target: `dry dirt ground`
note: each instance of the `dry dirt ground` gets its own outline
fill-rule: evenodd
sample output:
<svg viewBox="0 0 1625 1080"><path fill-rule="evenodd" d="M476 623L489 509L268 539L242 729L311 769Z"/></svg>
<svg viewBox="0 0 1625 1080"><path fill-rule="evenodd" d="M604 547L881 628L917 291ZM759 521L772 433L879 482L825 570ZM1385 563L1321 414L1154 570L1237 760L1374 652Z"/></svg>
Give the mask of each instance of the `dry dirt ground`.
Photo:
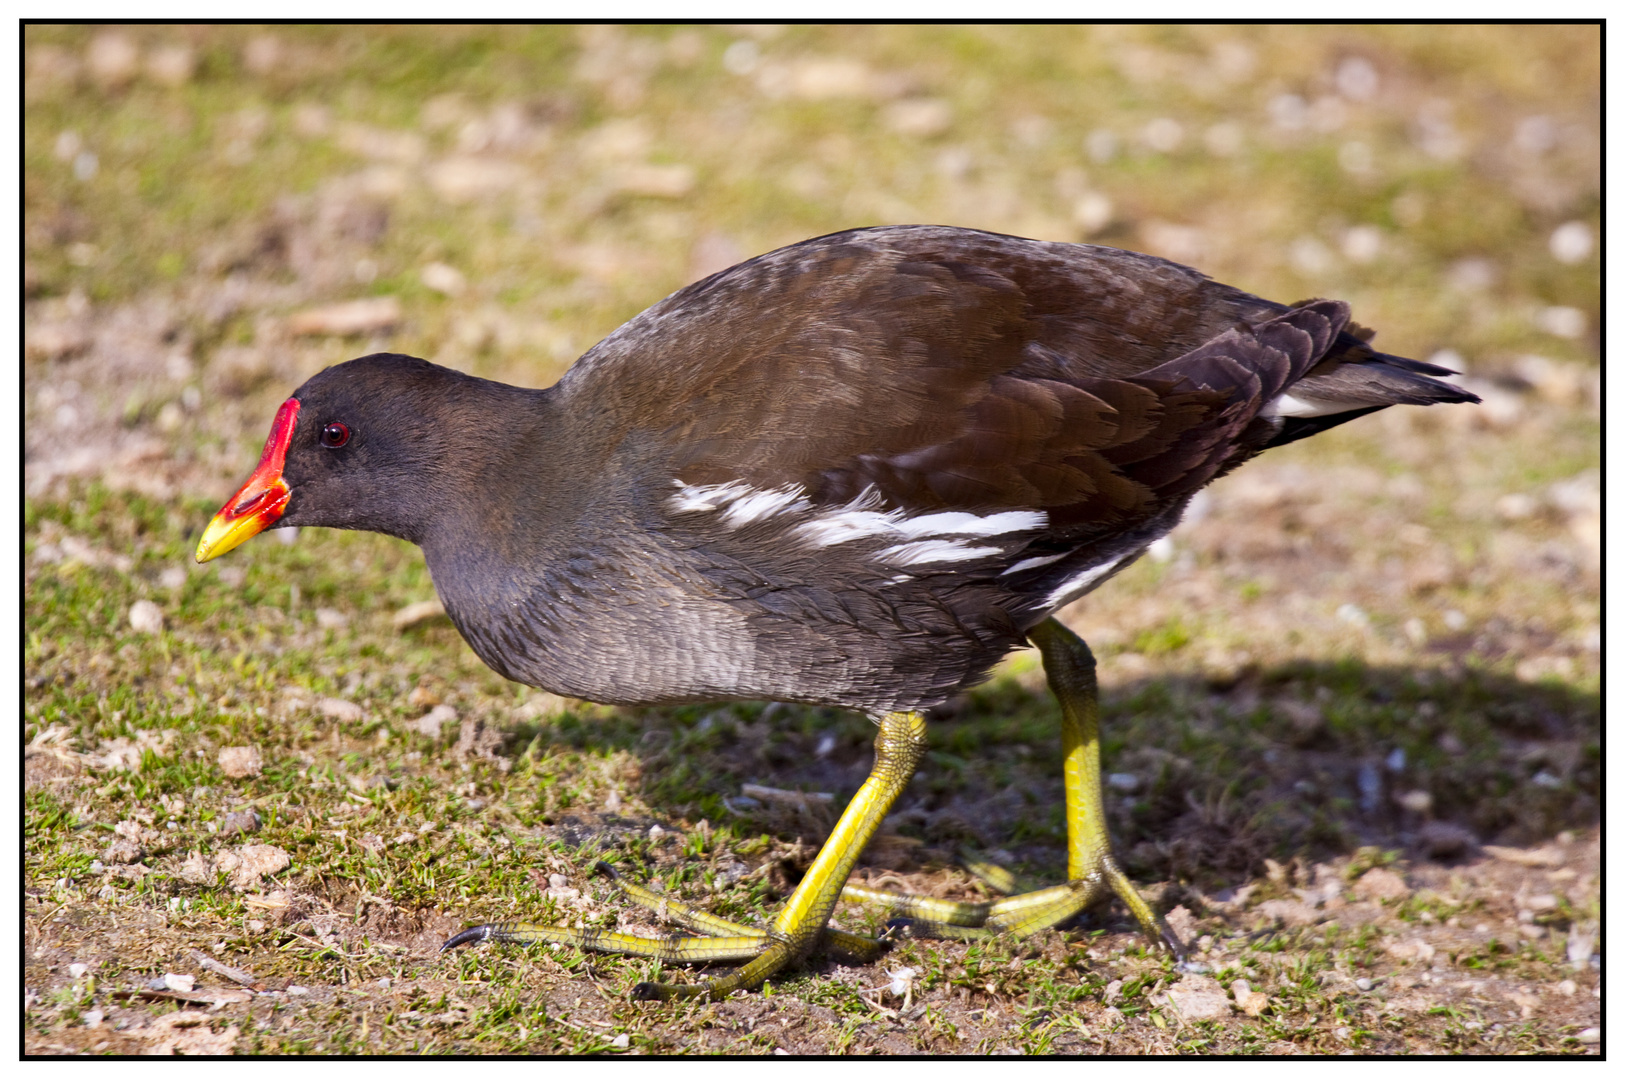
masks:
<svg viewBox="0 0 1625 1080"><path fill-rule="evenodd" d="M1018 1053L1155 1054L1174 1052L1329 1053L1594 1053L1600 1016L1594 935L1552 926L1551 913L1597 888L1598 838L1565 834L1541 848L1500 847L1447 863L1371 869L1348 881L1348 859L1271 868L1266 879L1211 895L1180 887L1169 921L1194 948L1184 974L1145 954L1131 924L1116 919L1089 933L1048 933L1020 945L976 951L963 945L908 943L882 965L855 968L814 961L805 977L827 985L679 1006L628 1003L624 978L606 986L577 958L535 960L523 1007L533 1029L467 965L449 964L436 950L463 921L443 914L397 911L381 898L331 906L317 893L277 889L257 911L284 921L284 941L318 943L329 962L367 957L395 976L338 982L255 976L256 956L228 956L241 980L224 977L192 922L177 911L126 909L31 896L26 977L29 1010L41 1020L76 998L81 1022L29 1033L28 1053L402 1052L433 1047L480 1049L457 1039L460 1028L494 1012L515 1028L498 1048L510 1052L603 1052L634 1045L640 1052L735 1053ZM103 979L104 968L149 955L170 980ZM1034 976L1094 991L1043 1007L1033 1005ZM871 876L913 891L941 891L943 875L891 871ZM928 971L941 976L929 991L914 985ZM485 956L477 967L507 966L511 959ZM333 1024L353 1025L336 1041Z"/></svg>
<svg viewBox="0 0 1625 1080"><path fill-rule="evenodd" d="M36 27L25 40L25 347L23 1045L25 1054L248 1053L1598 1054L1601 1049L1601 866L1600 99L1583 28L1077 28L1078 38L1025 28L567 28L534 32ZM277 402L321 366L387 347L527 386L547 384L590 342L674 287L762 249L857 223L927 220L1151 250L1278 299L1338 295L1396 351L1463 367L1483 407L1390 411L1267 455L1211 488L1166 545L1063 615L1101 659L1109 819L1126 867L1192 949L1184 965L1147 949L1117 905L1027 942L947 943L900 936L876 964L816 958L763 991L717 1003L635 1004L627 993L654 965L563 950L438 945L467 924L506 918L649 927L592 869L596 860L737 919L769 919L870 765L866 719L759 702L672 710L610 710L513 686L482 667L443 618L411 610L434 596L416 549L385 538L309 530L287 545L267 536L204 568L189 557L205 520L252 466ZM931 717L931 753L857 874L892 888L965 897L986 892L959 864L973 854L1045 884L1065 867L1054 709L1030 654L1016 654L990 683ZM842 926L879 932L886 915L843 906Z"/></svg>

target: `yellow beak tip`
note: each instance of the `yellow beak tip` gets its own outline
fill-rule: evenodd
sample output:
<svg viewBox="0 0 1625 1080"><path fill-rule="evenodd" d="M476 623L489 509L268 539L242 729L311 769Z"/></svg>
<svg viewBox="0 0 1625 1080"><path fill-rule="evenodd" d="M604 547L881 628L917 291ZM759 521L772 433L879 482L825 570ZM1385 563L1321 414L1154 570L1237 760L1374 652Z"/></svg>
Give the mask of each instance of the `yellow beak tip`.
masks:
<svg viewBox="0 0 1625 1080"><path fill-rule="evenodd" d="M231 551L262 530L263 526L252 517L239 518L233 521L227 521L218 516L209 523L201 538L195 554L196 561L201 564Z"/></svg>

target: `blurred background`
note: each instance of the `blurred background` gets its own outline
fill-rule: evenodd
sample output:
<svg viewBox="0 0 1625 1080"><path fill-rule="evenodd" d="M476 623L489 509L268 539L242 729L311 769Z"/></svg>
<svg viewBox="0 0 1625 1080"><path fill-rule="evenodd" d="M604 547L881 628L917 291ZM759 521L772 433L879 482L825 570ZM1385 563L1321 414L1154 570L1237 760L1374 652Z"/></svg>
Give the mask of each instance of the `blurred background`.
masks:
<svg viewBox="0 0 1625 1080"><path fill-rule="evenodd" d="M1596 396L1601 38L1592 27L878 27L97 28L31 26L25 29L25 248L28 489L42 494L66 476L93 476L166 494L240 472L277 400L320 367L375 349L401 350L491 377L543 385L620 322L681 285L762 251L818 234L862 225L927 222L1148 250L1276 300L1344 297L1389 351L1448 362L1502 389L1486 411L1513 412L1526 391L1575 406Z"/></svg>
<svg viewBox="0 0 1625 1080"><path fill-rule="evenodd" d="M849 795L869 768L871 727L863 718L757 704L647 711L600 710L507 683L480 664L448 624L412 614L435 595L416 548L384 537L310 529L287 547L266 536L202 568L191 559L202 526L253 466L278 403L321 367L378 350L407 352L486 377L543 386L618 324L682 285L773 247L851 227L924 221L1148 251L1278 301L1344 298L1384 350L1455 367L1484 405L1390 410L1270 453L1213 486L1151 555L1063 614L1101 658L1110 824L1135 880L1229 888L1266 873L1260 896L1302 896L1344 873L1293 859L1403 857L1435 888L1437 949L1503 965L1495 936L1550 955L1516 974L1558 986L1552 1023L1595 1024L1567 966L1593 948L1600 793L1600 31L1596 26L109 27L23 27L27 883L41 913L71 907L73 922L30 922L31 966L85 959L96 934L108 967L162 974L109 905L198 906L164 932L172 953L226 938L241 961L319 986L335 977L332 952L240 930L242 898L180 865L186 848L215 851L215 817L257 805L268 817L257 840L286 850L294 911L360 912L350 883L399 904L399 923L366 925L412 951L406 987L445 994L433 948L465 918L536 915L536 891L521 873L546 851L555 884L600 823L684 830L728 883L752 866L805 863L826 825L744 810L743 783ZM929 761L868 858L915 889L942 889L962 843L1050 882L1065 864L1052 705L1032 656L1016 654L995 681L935 717ZM1283 1049L1343 1047L1315 988L1277 1032ZM1548 844L1501 877L1450 878L1482 844ZM366 842L442 828L434 844L353 849L320 823L349 823ZM775 896L762 877L716 897L759 919ZM638 866L684 874L687 851L636 841ZM528 1000L542 970L580 1005L571 981L531 955L511 991ZM102 850L115 822L162 858ZM403 977L400 962L368 955L350 975ZM487 857L509 834L534 847L522 861ZM84 1031L67 1005L35 1026ZM1423 1028L1453 1025L1437 998ZM641 969L594 961L630 985Z"/></svg>

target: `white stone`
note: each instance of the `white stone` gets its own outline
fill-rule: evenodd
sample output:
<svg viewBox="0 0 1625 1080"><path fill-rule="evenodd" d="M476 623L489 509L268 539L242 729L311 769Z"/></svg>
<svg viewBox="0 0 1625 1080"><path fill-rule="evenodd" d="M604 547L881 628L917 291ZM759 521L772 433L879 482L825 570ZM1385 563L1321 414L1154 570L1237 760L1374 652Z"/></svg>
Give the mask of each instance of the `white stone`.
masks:
<svg viewBox="0 0 1625 1080"><path fill-rule="evenodd" d="M420 278L426 287L447 296L456 296L462 293L466 287L466 279L460 271L445 263L436 261L425 265L420 272Z"/></svg>
<svg viewBox="0 0 1625 1080"><path fill-rule="evenodd" d="M1583 261L1591 254L1594 244L1592 231L1587 223L1580 221L1570 221L1559 226L1550 236L1549 247L1552 256L1560 262L1572 265Z"/></svg>
<svg viewBox="0 0 1625 1080"><path fill-rule="evenodd" d="M155 634L161 633L164 628L164 613L157 604L149 600L138 600L131 607L128 615L131 628L140 633Z"/></svg>

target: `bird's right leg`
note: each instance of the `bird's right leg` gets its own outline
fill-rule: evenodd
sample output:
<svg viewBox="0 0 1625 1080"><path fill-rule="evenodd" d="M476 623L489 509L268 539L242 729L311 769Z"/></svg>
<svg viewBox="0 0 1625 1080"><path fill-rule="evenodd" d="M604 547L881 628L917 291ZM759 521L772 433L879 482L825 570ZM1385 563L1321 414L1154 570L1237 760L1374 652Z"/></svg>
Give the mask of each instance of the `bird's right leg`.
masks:
<svg viewBox="0 0 1625 1080"><path fill-rule="evenodd" d="M1178 941L1144 901L1119 866L1112 849L1101 786L1098 695L1093 654L1077 635L1051 617L1029 631L1029 638L1041 651L1047 679L1060 704L1066 818L1068 837L1068 881L1064 884L981 903L949 901L894 893L848 884L842 898L882 904L901 915L918 920L917 929L928 935L957 938L984 938L1005 933L1022 937L1062 923L1098 901L1114 894L1128 907L1147 936L1179 954L1183 951Z"/></svg>

